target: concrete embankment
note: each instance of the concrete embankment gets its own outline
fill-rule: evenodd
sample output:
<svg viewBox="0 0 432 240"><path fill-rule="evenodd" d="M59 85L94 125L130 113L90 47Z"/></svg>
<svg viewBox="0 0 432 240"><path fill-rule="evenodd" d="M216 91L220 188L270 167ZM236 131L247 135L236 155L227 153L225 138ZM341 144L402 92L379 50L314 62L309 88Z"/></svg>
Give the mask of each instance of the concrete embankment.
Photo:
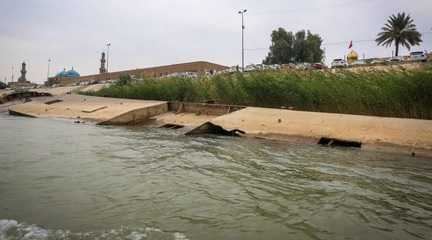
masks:
<svg viewBox="0 0 432 240"><path fill-rule="evenodd" d="M175 129L182 129L188 135L212 133L230 135L237 135L282 140L298 140L316 143L345 145L366 148L370 146L391 147L402 147L407 153L423 151L432 153L432 121L428 120L405 119L350 115L295 111L280 109L230 106L213 104L183 103L173 103L161 101L149 101L93 97L70 94L65 94L59 96L34 98L31 102L23 103L9 106L9 113L13 114L34 117L44 117L63 118L93 121L99 124L136 124L140 123L148 127L165 127ZM67 92L67 89L51 91Z"/></svg>
<svg viewBox="0 0 432 240"><path fill-rule="evenodd" d="M238 111L212 119L212 120L189 133L190 134L196 134L208 132L212 132L215 126L220 127L226 131L234 134L243 132L247 135L271 139L279 139L296 138L309 139L318 143L321 139L330 139L326 142L337 141L350 143L359 143L352 146L381 146L385 147L400 146L407 148L418 149L423 149L428 151L432 151L432 121L428 120L389 118L366 116L309 112L294 111L279 109L274 109L249 107Z"/></svg>
<svg viewBox="0 0 432 240"><path fill-rule="evenodd" d="M35 98L33 101L8 107L10 114L34 117L42 117L61 118L86 120L95 122L99 124L136 124L146 120L150 117L164 113L168 111L168 103L161 101L144 101L108 98L82 96L80 95L64 95L62 96L43 98Z"/></svg>

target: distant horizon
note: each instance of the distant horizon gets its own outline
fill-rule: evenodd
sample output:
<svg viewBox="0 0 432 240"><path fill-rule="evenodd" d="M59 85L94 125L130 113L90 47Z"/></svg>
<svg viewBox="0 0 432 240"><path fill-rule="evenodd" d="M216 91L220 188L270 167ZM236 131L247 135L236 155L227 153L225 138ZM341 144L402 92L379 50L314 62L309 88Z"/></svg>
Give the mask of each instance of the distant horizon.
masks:
<svg viewBox="0 0 432 240"><path fill-rule="evenodd" d="M353 40L353 48L362 58L365 53L366 58L383 57L390 57L395 49L376 46L374 39L390 15L403 11L411 15L419 31L423 33L423 42L421 46L416 46L410 50L432 50L432 23L430 13L432 1L418 0L408 2L401 0L392 1L376 0L355 1L343 0L313 0L306 3L287 3L282 0L271 0L264 3L253 0L243 0L234 2L223 0L218 2L189 0L175 2L167 0L149 3L144 1L130 0L119 2L114 0L103 2L95 0L82 1L76 0L64 2L44 0L13 1L7 0L0 2L0 7L6 11L0 18L0 54L0 80L10 82L14 65L14 81L18 80L21 62L27 62L27 80L37 83L42 83L46 80L48 69L48 59L52 60L50 66L50 77L71 66L83 76L98 73L100 56L106 49L105 43L110 42L109 72L198 61L204 61L227 66L241 65L241 18L237 12L241 9L248 9L245 18L245 31L246 65L261 63L269 51L271 32L281 26L288 31L308 30L323 37L326 58L324 62L328 64L333 58L342 58L348 51L349 42ZM403 48L400 55L408 55L408 50Z"/></svg>

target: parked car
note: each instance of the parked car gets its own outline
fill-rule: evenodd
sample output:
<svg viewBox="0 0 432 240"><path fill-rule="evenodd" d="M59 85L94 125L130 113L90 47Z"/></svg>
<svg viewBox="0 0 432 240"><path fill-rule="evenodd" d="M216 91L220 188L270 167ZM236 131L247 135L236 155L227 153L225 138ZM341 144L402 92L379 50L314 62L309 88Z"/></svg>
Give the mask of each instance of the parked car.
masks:
<svg viewBox="0 0 432 240"><path fill-rule="evenodd" d="M313 65L312 63L312 68L315 69L326 69L327 67L327 66L321 63L314 63Z"/></svg>
<svg viewBox="0 0 432 240"><path fill-rule="evenodd" d="M421 61L426 62L428 58L428 56L426 52L420 51L414 51L416 52L411 52L410 54L410 58L408 58L412 61Z"/></svg>
<svg viewBox="0 0 432 240"><path fill-rule="evenodd" d="M312 64L308 63L297 63L295 68L299 70L308 70L312 69Z"/></svg>
<svg viewBox="0 0 432 240"><path fill-rule="evenodd" d="M246 66L244 70L246 72L250 72L258 70L255 66L256 65L251 64L251 65Z"/></svg>
<svg viewBox="0 0 432 240"><path fill-rule="evenodd" d="M347 62L345 60L341 59L334 59L331 64L331 67L334 68L343 68L347 67Z"/></svg>
<svg viewBox="0 0 432 240"><path fill-rule="evenodd" d="M278 70L282 69L282 66L279 64L274 64L269 67L274 70Z"/></svg>
<svg viewBox="0 0 432 240"><path fill-rule="evenodd" d="M393 57L388 59L387 62L395 63L399 62L403 62L404 61L403 57L399 56L395 57Z"/></svg>
<svg viewBox="0 0 432 240"><path fill-rule="evenodd" d="M375 59L370 62L372 65L376 65L385 63L385 61L380 59Z"/></svg>
<svg viewBox="0 0 432 240"><path fill-rule="evenodd" d="M233 66L220 72L218 72L222 74L227 73L234 73L239 71L239 70L238 66Z"/></svg>
<svg viewBox="0 0 432 240"><path fill-rule="evenodd" d="M357 60L352 63L350 64L353 66L359 66L366 65L367 64L365 60Z"/></svg>

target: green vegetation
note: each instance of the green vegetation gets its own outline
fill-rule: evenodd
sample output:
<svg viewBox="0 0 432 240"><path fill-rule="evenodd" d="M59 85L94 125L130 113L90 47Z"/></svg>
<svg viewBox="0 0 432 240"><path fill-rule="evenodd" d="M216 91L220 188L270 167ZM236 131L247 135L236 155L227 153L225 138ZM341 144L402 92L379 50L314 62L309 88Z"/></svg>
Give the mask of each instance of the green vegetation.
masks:
<svg viewBox="0 0 432 240"><path fill-rule="evenodd" d="M4 89L7 88L7 84L1 81L0 82L0 89Z"/></svg>
<svg viewBox="0 0 432 240"><path fill-rule="evenodd" d="M313 34L309 31L300 31L294 34L293 32L287 32L284 28L280 28L273 31L271 35L271 39L272 43L270 49L270 51L263 63L268 64L276 64L299 63L317 63L321 62L324 56L324 51L320 48L323 41L321 37L317 34Z"/></svg>
<svg viewBox="0 0 432 240"><path fill-rule="evenodd" d="M363 72L355 73L347 71L337 73L316 71L270 72L242 73L221 75L197 79L179 78L147 79L112 85L97 92L88 92L83 94L110 97L155 100L163 100L193 102L204 102L212 100L218 103L255 106L292 108L299 110L368 115L432 119L432 66L421 70L409 70L385 72Z"/></svg>
<svg viewBox="0 0 432 240"><path fill-rule="evenodd" d="M391 46L394 41L395 47L395 56L399 56L399 46L401 45L410 50L411 46L418 45L422 42L421 35L417 30L413 20L410 15L403 13L397 13L399 14L390 16L382 30L378 35L376 41L378 45L383 45L387 47Z"/></svg>

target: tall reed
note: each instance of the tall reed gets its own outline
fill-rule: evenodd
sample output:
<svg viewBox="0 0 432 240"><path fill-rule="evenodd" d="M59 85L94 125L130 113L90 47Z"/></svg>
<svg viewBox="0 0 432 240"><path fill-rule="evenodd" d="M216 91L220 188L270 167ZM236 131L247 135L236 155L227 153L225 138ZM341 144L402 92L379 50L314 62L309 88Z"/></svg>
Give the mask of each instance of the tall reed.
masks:
<svg viewBox="0 0 432 240"><path fill-rule="evenodd" d="M334 73L317 71L270 72L240 73L219 75L212 77L203 77L198 79L182 78L175 77L159 79L146 79L127 82L123 84L115 84L96 92L86 92L82 94L98 96L121 98L194 102L205 102L211 100L219 103L241 105L265 107L284 108L290 107L297 110L366 115L427 119L432 119L432 66L423 69L415 70L374 71L357 73L346 71Z"/></svg>

